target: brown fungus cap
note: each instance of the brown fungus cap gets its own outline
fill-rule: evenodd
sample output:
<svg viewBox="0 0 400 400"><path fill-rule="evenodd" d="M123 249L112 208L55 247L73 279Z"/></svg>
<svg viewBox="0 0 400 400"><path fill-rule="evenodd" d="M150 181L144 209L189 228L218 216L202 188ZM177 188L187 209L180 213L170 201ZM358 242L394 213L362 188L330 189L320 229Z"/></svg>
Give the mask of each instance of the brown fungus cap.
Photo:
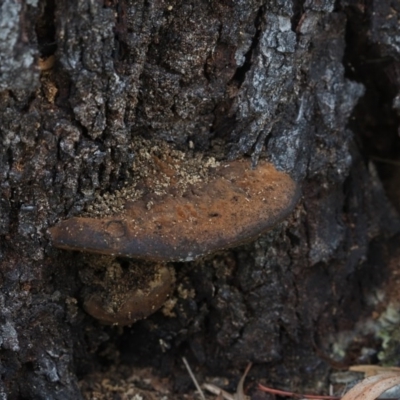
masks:
<svg viewBox="0 0 400 400"><path fill-rule="evenodd" d="M172 185L169 194L162 196L153 195L135 202L126 202L124 212L119 215L109 216L101 218L75 217L61 222L50 230L54 245L59 248L84 251L157 261L189 261L216 251L232 247L256 238L286 217L294 208L298 200L300 192L298 185L288 174L276 170L272 164L263 161L253 170L248 160L237 160L220 164L210 182L193 185L182 195L176 195Z"/></svg>
<svg viewBox="0 0 400 400"><path fill-rule="evenodd" d="M113 261L108 268L104 269L103 273L104 275L103 279L86 277L88 285L86 290L91 290L84 297L84 308L86 312L104 324L123 325L129 325L152 314L160 308L165 302L173 290L175 280L173 270L164 264L143 265L139 264L132 264L122 269L117 261Z"/></svg>

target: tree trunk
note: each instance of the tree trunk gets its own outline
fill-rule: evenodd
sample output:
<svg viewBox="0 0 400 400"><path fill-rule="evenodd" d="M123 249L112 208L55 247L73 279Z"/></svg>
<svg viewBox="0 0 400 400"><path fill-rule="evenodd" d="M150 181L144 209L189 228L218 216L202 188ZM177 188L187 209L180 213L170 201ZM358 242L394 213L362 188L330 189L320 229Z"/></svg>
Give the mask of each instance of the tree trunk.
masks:
<svg viewBox="0 0 400 400"><path fill-rule="evenodd" d="M393 258L396 236L388 245L384 240L400 231L399 217L388 201L380 177L390 189L396 169L389 164L373 164L367 157L394 159L399 158L398 117L399 108L397 67L400 54L399 1L273 0L189 0L183 1L75 0L60 2L52 0L2 0L0 11L0 130L2 143L0 149L0 301L0 394L7 399L81 399L79 384L90 373L115 365L149 366L175 383L176 392L188 392L192 385L180 361L184 355L201 376L238 376L248 361L253 361L252 378L287 388L313 386L327 379L331 357L343 363L360 361L362 349L346 345L342 359L332 352L340 333L352 329L372 312L365 299L384 285L389 274L386 260ZM290 217L253 242L192 262L174 263L176 282L169 309L122 329L101 324L83 310L88 255L54 248L48 229L62 220L83 214L99 195L112 194L130 185L141 184L133 170L139 136L154 144L161 140L193 158L199 153L218 160L251 158L254 168L264 158L292 177L302 187L302 197ZM395 191L390 191L391 200L397 200Z"/></svg>

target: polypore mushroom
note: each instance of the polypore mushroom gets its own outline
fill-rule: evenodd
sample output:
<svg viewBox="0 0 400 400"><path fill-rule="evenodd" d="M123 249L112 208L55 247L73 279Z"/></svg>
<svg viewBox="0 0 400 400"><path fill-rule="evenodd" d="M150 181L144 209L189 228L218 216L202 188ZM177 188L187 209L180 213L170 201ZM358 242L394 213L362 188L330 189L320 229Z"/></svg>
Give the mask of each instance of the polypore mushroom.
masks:
<svg viewBox="0 0 400 400"><path fill-rule="evenodd" d="M160 308L165 302L173 289L174 283L174 271L165 264L155 263L151 264L129 261L124 261L124 267L121 266L121 261L111 257L103 256L99 259L89 258L88 268L83 269L80 274L82 280L85 285L83 306L86 312L104 324L122 325L130 325L140 319L145 318Z"/></svg>
<svg viewBox="0 0 400 400"><path fill-rule="evenodd" d="M191 185L183 195L176 195L172 184L167 195L160 196L153 194L144 199L133 202L127 201L123 213L102 218L82 217L74 217L63 221L49 230L55 247L161 262L178 261L189 261L222 249L230 248L254 239L274 226L292 211L299 197L299 186L288 174L279 171L271 164L263 161L253 170L248 159L222 163L215 170L214 176L208 182Z"/></svg>

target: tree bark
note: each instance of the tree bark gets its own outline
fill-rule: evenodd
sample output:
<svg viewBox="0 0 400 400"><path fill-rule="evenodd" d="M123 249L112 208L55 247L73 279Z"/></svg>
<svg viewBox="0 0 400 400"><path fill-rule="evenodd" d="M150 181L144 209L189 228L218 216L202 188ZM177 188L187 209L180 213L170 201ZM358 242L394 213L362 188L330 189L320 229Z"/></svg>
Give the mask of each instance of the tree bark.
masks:
<svg viewBox="0 0 400 400"><path fill-rule="evenodd" d="M2 398L81 399L78 381L111 362L125 363L156 368L160 374L176 377L176 390L186 391L191 383L180 365L183 354L204 374L238 374L250 360L255 363L252 376L291 387L294 377L310 384L326 378L330 365L322 354L330 354L336 334L352 328L371 311L365 307L366 296L386 282L384 259L385 239L400 231L399 217L386 198L379 174L390 175L389 166L377 170L367 156L395 158L399 155L397 68L400 55L399 3L395 1L273 0L191 0L183 1L75 0L60 2L50 0L0 1L0 189L0 360ZM174 317L161 312L122 330L101 325L81 309L85 283L80 274L84 262L83 255L53 248L47 229L62 219L80 215L99 193L112 193L135 181L131 166L135 157L134 138L140 136L150 140L164 140L185 152L202 152L207 156L218 143L225 159L250 157L255 167L260 158L267 159L302 185L302 197L292 216L256 241L195 262L175 263L176 279Z"/></svg>

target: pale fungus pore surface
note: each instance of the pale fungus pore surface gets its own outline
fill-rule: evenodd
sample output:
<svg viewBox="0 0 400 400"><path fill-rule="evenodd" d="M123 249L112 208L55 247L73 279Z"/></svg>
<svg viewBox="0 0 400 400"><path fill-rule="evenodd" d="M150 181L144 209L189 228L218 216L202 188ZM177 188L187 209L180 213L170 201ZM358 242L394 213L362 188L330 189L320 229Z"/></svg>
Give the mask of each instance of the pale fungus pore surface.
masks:
<svg viewBox="0 0 400 400"><path fill-rule="evenodd" d="M122 325L129 325L152 314L162 306L174 289L175 279L173 269L164 264L139 262L130 260L121 261L109 256L93 256L89 259L90 265L80 272L80 278L85 285L85 289L83 306L86 312L103 324Z"/></svg>
<svg viewBox="0 0 400 400"><path fill-rule="evenodd" d="M50 230L54 246L61 248L164 262L171 261L189 261L222 249L233 247L256 238L271 228L287 216L294 208L300 196L299 186L288 174L279 171L271 164L261 160L253 170L248 159L220 162L214 167L209 169L206 181L202 180L186 185L185 190L179 190L173 181L174 177L171 172L171 183L163 193L149 193L136 200L125 200L122 208L117 214L100 217L74 217L61 222Z"/></svg>

